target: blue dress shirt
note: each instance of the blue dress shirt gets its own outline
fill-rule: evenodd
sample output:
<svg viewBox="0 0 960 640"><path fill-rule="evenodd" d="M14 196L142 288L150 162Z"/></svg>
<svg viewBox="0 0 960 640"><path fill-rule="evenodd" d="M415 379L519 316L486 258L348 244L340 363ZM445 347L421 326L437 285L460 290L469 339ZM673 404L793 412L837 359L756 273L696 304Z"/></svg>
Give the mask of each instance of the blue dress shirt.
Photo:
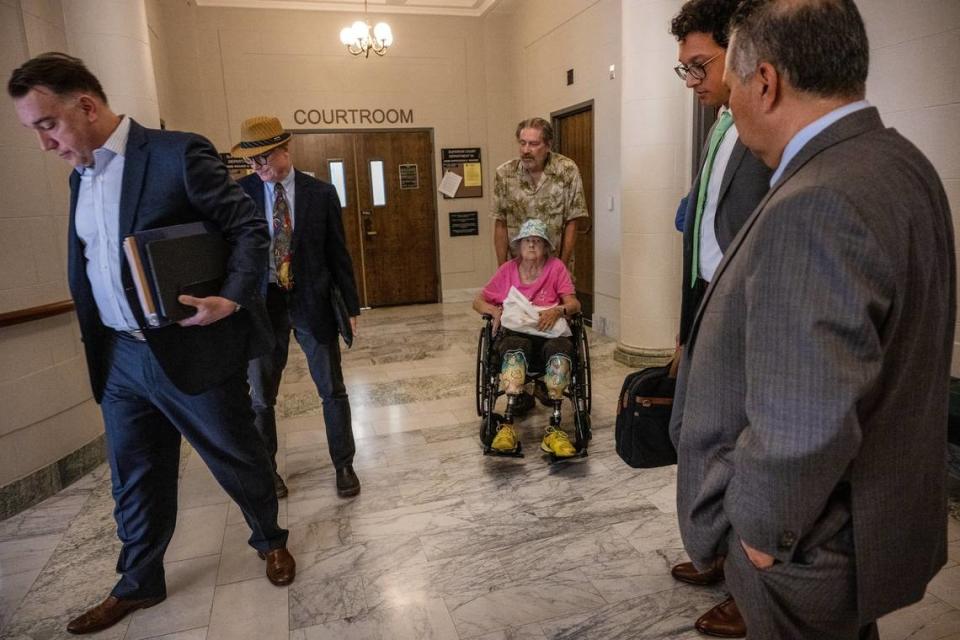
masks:
<svg viewBox="0 0 960 640"><path fill-rule="evenodd" d="M847 104L832 111L811 123L796 133L784 149L779 165L769 181L771 187L779 180L789 163L809 141L828 127L842 118L848 115L871 106L865 99Z"/></svg>
<svg viewBox="0 0 960 640"><path fill-rule="evenodd" d="M80 179L75 217L76 231L83 245L87 274L102 324L113 329L126 331L138 329L139 325L127 301L121 278L121 240L119 236L119 208L125 160L124 156L130 127L130 119L121 115L121 122L101 148L95 149L93 165L77 169Z"/></svg>

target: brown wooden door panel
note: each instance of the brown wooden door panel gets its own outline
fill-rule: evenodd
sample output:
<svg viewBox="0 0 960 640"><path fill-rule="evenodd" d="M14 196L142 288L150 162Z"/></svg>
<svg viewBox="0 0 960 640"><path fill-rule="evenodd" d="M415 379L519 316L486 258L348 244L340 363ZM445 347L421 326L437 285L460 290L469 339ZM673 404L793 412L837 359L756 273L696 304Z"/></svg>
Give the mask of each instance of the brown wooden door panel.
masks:
<svg viewBox="0 0 960 640"><path fill-rule="evenodd" d="M294 166L314 173L318 178L331 183L329 164L330 160L344 160L347 200L343 213L345 230L363 305L370 307L439 301L439 272L437 242L436 197L434 192L432 139L429 131L397 131L391 132L306 133L293 135ZM369 160L382 160L385 183L386 206L373 206ZM417 164L420 186L416 189L400 189L399 164Z"/></svg>
<svg viewBox="0 0 960 640"><path fill-rule="evenodd" d="M358 182L360 189L361 218L363 223L364 256L370 306L433 302L438 300L435 196L432 186L432 143L428 132L357 133ZM373 205L370 163L373 159L382 161L385 181L386 205L377 207ZM400 189L399 164L418 164L419 187L415 189Z"/></svg>
<svg viewBox="0 0 960 640"><path fill-rule="evenodd" d="M592 106L584 110L557 117L556 122L557 151L573 160L579 168L590 218L578 220L578 231L575 252L574 274L577 291L582 304L585 318L589 320L593 312L594 280L594 173L593 150L593 117Z"/></svg>
<svg viewBox="0 0 960 640"><path fill-rule="evenodd" d="M332 133L328 134L295 134L292 138L291 149L294 165L298 169L313 173L316 178L331 183L330 161L343 161L347 203L343 206L342 217L348 250L351 256L361 305L368 306L363 277L362 240L360 236L359 210L357 200L357 179L353 135L348 133L341 134Z"/></svg>

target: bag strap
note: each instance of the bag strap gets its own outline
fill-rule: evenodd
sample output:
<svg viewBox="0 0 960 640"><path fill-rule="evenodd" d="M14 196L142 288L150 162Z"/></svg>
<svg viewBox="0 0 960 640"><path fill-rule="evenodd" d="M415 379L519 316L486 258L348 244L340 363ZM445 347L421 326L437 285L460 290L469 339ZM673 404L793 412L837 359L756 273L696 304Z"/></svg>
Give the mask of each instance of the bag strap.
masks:
<svg viewBox="0 0 960 640"><path fill-rule="evenodd" d="M673 357L669 364L669 370L668 377L672 379L676 379L678 375L679 364L682 357L682 345L677 345Z"/></svg>

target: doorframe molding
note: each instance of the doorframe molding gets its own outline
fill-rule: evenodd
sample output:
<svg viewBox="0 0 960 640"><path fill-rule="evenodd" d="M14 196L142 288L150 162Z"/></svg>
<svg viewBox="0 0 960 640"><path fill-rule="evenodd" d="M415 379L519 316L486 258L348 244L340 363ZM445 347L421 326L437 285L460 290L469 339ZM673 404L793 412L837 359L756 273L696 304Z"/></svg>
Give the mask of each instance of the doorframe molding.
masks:
<svg viewBox="0 0 960 640"><path fill-rule="evenodd" d="M550 113L551 126L554 128L554 132L557 137L556 143L560 144L559 130L557 126L557 121L562 118L578 114L587 111L591 111L591 129L595 131L595 120L594 99L591 99L554 111ZM595 145L591 145L593 146L592 152L595 152Z"/></svg>
<svg viewBox="0 0 960 640"><path fill-rule="evenodd" d="M576 104L550 112L550 119L556 138L554 142L559 147L562 143L560 129L557 123L559 119L590 111L591 143L591 160L594 167L596 167L596 142L595 138L596 126L596 119L595 100L591 98ZM593 262L592 266L594 282L590 284L594 290L592 295L594 300L596 299L596 273L597 235L592 231L596 229L595 220L597 213L597 202L588 203L593 209L593 217L589 219L591 227L593 250L591 255ZM593 183L593 194L595 200L597 196L596 189L596 177L594 170ZM592 317L586 320L592 327ZM596 311L595 304L592 311Z"/></svg>

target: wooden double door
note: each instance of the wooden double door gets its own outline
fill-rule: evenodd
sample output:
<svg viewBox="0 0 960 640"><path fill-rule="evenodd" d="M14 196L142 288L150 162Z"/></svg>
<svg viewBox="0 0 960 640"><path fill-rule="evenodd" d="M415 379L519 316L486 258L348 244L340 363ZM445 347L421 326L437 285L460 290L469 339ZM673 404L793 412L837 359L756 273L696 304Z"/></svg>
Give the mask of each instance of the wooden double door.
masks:
<svg viewBox="0 0 960 640"><path fill-rule="evenodd" d="M291 143L294 166L336 186L340 196L346 240L352 259L362 306L370 307L435 302L439 300L439 263L436 203L433 169L433 147L431 131L401 130L399 131L294 133Z"/></svg>

